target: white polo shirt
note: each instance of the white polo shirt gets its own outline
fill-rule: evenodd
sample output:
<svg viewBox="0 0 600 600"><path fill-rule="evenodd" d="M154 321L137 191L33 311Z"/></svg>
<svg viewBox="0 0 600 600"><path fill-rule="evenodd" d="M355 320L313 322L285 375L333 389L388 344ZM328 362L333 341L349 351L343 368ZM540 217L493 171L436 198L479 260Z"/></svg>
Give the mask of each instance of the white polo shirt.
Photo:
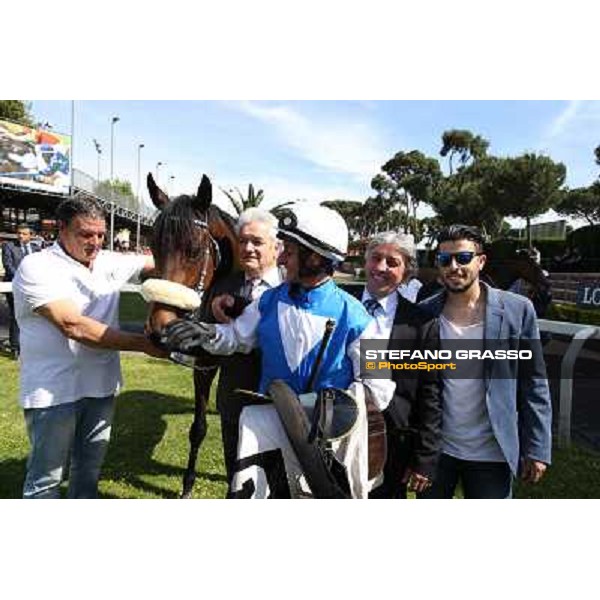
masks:
<svg viewBox="0 0 600 600"><path fill-rule="evenodd" d="M118 393L122 382L118 351L90 348L66 337L48 319L35 313L36 308L58 300L71 300L83 314L112 327L118 328L119 289L131 278L140 274L146 261L146 256L100 251L90 270L66 254L57 242L56 243L47 249L24 257L13 281L15 313L20 329L21 366L20 371L20 404L25 408L40 408L73 402L85 397L103 397Z"/></svg>

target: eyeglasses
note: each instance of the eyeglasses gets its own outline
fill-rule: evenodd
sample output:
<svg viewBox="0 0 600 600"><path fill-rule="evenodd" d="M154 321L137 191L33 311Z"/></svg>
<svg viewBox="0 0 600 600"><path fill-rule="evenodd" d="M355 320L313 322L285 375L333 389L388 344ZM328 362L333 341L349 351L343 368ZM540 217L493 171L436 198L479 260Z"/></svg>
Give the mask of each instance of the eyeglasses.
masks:
<svg viewBox="0 0 600 600"><path fill-rule="evenodd" d="M462 251L457 253L441 252L437 253L437 261L438 265L442 267L446 267L450 266L453 258L455 259L457 264L464 266L470 264L474 257L482 254L471 251Z"/></svg>

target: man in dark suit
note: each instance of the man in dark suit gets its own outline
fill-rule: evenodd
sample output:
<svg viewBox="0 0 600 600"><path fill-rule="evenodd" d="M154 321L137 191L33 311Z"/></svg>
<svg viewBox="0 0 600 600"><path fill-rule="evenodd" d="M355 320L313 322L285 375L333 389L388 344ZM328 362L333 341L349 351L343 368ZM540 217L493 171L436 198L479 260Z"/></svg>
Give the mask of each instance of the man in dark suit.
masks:
<svg viewBox="0 0 600 600"><path fill-rule="evenodd" d="M255 300L266 290L280 284L282 279L277 263L279 243L277 239L277 219L267 211L257 208L250 208L241 214L236 225L238 235L241 272L234 274L215 285L212 291L212 313L218 322L227 322L231 319L225 314L224 309L233 305L234 297L241 297L248 301ZM220 374L217 392L217 407L221 417L223 449L228 483L230 486L234 471L234 466L237 455L239 418L243 405L243 398L233 391L239 388L256 392L259 386L261 361L260 352L257 348L248 354L238 353L219 357Z"/></svg>
<svg viewBox="0 0 600 600"><path fill-rule="evenodd" d="M15 274L24 256L42 249L39 246L32 243L32 233L29 227L25 224L20 224L17 228L17 240L13 242L5 242L2 246L2 263L5 271L4 282L12 282ZM9 309L9 342L11 352L16 359L19 355L20 350L19 339L19 329L15 317L13 295L7 292L6 296Z"/></svg>
<svg viewBox="0 0 600 600"><path fill-rule="evenodd" d="M382 411L386 422L388 448L383 481L371 491L369 498L406 498L407 488L420 494L431 485L436 468L440 444L441 406L438 376L426 371L407 372L394 370L392 376L397 385L391 403ZM376 321L380 337L390 339L388 349L436 350L439 339L437 323L419 308L400 294L397 288L414 274L417 266L413 236L394 232L385 232L372 238L367 247L365 260L366 286L354 294L359 298Z"/></svg>

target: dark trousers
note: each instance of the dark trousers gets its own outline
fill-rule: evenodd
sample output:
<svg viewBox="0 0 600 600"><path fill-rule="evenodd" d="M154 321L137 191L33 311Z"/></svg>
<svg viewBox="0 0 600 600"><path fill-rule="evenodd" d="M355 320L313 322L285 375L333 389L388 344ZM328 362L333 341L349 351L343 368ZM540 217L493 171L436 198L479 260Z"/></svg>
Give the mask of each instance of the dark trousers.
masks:
<svg viewBox="0 0 600 600"><path fill-rule="evenodd" d="M419 495L420 498L429 499L449 499L453 498L457 484L460 481L466 499L506 499L512 497L512 474L507 463L503 462L494 462L472 461L459 459L443 453L440 458L432 486L427 492Z"/></svg>
<svg viewBox="0 0 600 600"><path fill-rule="evenodd" d="M235 467L237 456L239 430L239 414L237 418L227 415L225 416L221 415L221 433L223 448L228 487L230 488L235 471Z"/></svg>
<svg viewBox="0 0 600 600"><path fill-rule="evenodd" d="M7 303L9 311L9 341L10 349L14 351L20 351L19 334L19 328L15 317L14 304L14 299L12 293L6 295Z"/></svg>
<svg viewBox="0 0 600 600"><path fill-rule="evenodd" d="M405 499L407 496L407 485L401 482L404 475L410 458L411 448L410 441L406 435L401 434L395 429L393 429L391 423L387 420L387 456L383 476L383 482L369 493L369 499Z"/></svg>

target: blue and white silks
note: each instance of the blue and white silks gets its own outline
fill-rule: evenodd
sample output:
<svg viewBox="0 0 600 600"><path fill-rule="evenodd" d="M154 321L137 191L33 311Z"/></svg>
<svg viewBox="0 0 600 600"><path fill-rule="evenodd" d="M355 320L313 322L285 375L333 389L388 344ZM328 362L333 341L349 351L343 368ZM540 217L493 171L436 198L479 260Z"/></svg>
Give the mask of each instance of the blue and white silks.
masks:
<svg viewBox="0 0 600 600"><path fill-rule="evenodd" d="M363 385L368 387L379 410L385 410L392 398L396 383L390 380L360 378L360 340L379 337L376 323L358 300L337 287L332 279L311 290L293 289L288 282L264 292L260 298L251 303L233 323L217 325L215 337L203 344L205 349L216 354L230 354L234 352L247 352L258 346L262 352L262 372L260 391L264 393L272 380L283 379L297 394L304 393L325 332L325 324L330 319L335 320L335 328L325 351L322 364L313 387L315 392L324 387L333 387L350 391L358 401L360 413L356 428L348 438L334 443L333 449L339 461L346 466L353 498L365 498L372 483L368 481L368 457L367 424ZM308 492L300 466L273 406L247 406L241 413L238 459L244 459L277 449L282 455L293 497L304 497ZM233 489L240 489L251 480L254 491L253 497L266 497L270 493L262 467L257 462L234 475Z"/></svg>
<svg viewBox="0 0 600 600"><path fill-rule="evenodd" d="M230 324L217 325L217 336L203 345L209 352L217 354L230 354L234 352L248 352L258 346L262 352L262 372L260 391L264 393L270 382L276 379L282 379L297 393L304 393L324 334L326 321L333 318L336 325L323 357L323 361L314 385L315 391L325 387L347 389L355 381L360 381L370 388L378 408L384 410L392 398L395 384L389 380L371 379L360 380L360 339L372 339L378 337L375 323L358 300L340 289L332 279L310 290L291 290L288 281L270 290L265 291L259 299L250 304L238 318Z"/></svg>

